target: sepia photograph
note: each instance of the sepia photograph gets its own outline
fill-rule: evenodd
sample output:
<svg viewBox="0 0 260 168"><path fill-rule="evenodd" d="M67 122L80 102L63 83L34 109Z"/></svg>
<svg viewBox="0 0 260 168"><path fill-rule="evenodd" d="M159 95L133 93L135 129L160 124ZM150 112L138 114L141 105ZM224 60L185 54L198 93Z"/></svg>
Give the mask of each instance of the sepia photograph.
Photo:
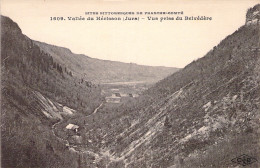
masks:
<svg viewBox="0 0 260 168"><path fill-rule="evenodd" d="M95 0L0 0L1 56L0 76L1 84L1 110L0 167L5 168L243 168L260 168L260 162L260 4L259 0Z"/></svg>

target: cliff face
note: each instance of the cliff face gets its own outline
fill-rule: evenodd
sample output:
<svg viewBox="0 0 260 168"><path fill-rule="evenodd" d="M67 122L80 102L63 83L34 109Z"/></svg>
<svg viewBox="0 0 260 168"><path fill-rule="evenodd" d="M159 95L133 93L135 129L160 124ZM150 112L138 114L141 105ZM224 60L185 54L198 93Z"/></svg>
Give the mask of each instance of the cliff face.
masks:
<svg viewBox="0 0 260 168"><path fill-rule="evenodd" d="M246 25L258 25L260 22L260 4L259 4L255 6L254 7L249 9L246 15Z"/></svg>

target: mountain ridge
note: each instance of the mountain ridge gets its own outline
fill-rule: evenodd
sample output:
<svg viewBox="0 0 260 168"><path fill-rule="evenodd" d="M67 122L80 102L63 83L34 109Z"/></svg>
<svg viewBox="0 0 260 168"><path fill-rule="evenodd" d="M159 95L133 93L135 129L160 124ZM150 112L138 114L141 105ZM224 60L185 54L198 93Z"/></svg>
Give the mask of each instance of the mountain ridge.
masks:
<svg viewBox="0 0 260 168"><path fill-rule="evenodd" d="M179 68L166 67L162 66L157 66L139 65L135 63L127 63L116 61L107 60L103 60L95 58L92 58L83 54L75 54L70 50L66 48L53 45L37 41L33 42L40 47L44 51L48 53L54 57L60 64L69 66L68 68L76 75L94 82L95 83L120 82L138 81L142 81L155 82L162 79L167 76L179 70Z"/></svg>
<svg viewBox="0 0 260 168"><path fill-rule="evenodd" d="M39 43L46 45L51 45L49 46L57 47L68 50L71 53L76 55L80 55L90 58L98 60L105 61L120 63L125 64L135 64L140 66L155 67L160 67L171 68L175 68L175 67L167 66L155 65L155 66L140 64L132 62L126 62L120 61L110 60L97 58L91 57L86 54L80 53L75 53L70 49L66 47L61 46L47 43L48 42L37 41L39 40L33 40L34 42ZM182 69L177 67L176 67L177 69Z"/></svg>

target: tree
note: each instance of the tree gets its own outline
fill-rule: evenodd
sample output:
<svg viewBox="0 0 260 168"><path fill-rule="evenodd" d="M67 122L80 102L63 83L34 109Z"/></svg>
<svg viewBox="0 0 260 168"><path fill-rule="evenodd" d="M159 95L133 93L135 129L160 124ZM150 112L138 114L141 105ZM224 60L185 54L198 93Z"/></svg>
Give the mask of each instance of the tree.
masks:
<svg viewBox="0 0 260 168"><path fill-rule="evenodd" d="M164 124L164 126L170 128L168 127L172 127L171 126L168 116L166 116Z"/></svg>

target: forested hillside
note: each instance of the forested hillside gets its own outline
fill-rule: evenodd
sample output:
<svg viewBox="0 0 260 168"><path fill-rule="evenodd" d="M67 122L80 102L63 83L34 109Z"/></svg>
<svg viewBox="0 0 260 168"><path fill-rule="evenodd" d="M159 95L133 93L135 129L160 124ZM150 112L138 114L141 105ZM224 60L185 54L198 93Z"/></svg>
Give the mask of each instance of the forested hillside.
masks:
<svg viewBox="0 0 260 168"><path fill-rule="evenodd" d="M5 154L1 156L3 167L75 167L76 164L73 153L66 150L64 144L60 143L53 135L51 131L51 125L59 120L63 117L58 109L55 111L46 107L68 107L75 110L79 113L88 114L94 110L102 100L100 93L100 88L90 83L74 76L66 69L67 67L59 64L48 54L44 52L27 37L23 35L18 25L7 17L1 16L1 69L2 73L1 78L2 105L1 122L2 137L1 140L2 144L1 152ZM42 101L47 99L47 104Z"/></svg>

